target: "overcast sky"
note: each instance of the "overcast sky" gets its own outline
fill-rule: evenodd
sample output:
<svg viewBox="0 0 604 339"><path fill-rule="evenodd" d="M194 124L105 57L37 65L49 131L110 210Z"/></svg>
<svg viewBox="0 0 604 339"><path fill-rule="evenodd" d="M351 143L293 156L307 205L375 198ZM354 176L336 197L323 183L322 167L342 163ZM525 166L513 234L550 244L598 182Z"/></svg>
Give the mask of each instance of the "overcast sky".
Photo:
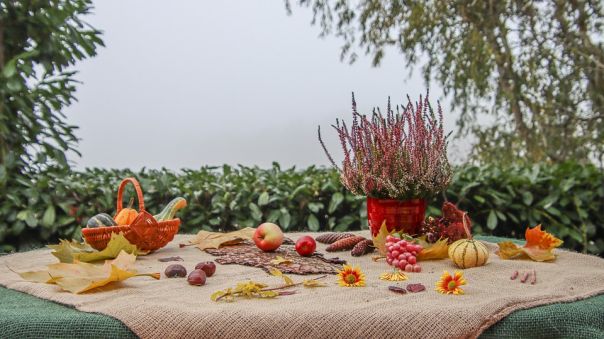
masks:
<svg viewBox="0 0 604 339"><path fill-rule="evenodd" d="M394 51L386 55L380 68L373 68L368 57L360 58L353 66L339 61L341 41L334 38L318 39L319 28L310 25L312 11L294 7L294 14L288 17L281 0L197 1L104 0L95 2L95 11L86 20L102 32L106 47L99 50L98 57L78 63L80 85L76 95L79 100L66 110L69 122L79 127L81 157L70 156L76 167L147 168L197 168L204 165L239 164L267 167L275 160L286 166L328 165L316 136L317 124L322 126L332 153L341 154L335 133L327 127L339 117L350 119L350 93L355 92L360 111L367 114L374 105L385 106L388 95L401 104L406 94L416 97L425 92L425 85L418 70L410 77L402 57ZM454 127L455 116L446 109L445 125L449 131ZM431 98L443 100L441 87L432 83Z"/></svg>

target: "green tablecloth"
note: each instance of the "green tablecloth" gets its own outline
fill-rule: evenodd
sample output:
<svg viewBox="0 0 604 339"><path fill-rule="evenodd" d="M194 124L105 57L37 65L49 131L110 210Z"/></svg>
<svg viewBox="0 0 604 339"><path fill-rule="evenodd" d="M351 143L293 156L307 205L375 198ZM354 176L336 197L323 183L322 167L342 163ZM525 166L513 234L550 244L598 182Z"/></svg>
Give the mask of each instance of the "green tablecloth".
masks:
<svg viewBox="0 0 604 339"><path fill-rule="evenodd" d="M0 287L0 338L77 338L81 337L94 338L136 338L136 335L117 319L100 314L82 312L69 307L35 297L16 291ZM570 303L552 304L514 312L484 332L481 338L604 338L604 295L601 295ZM485 240L492 241L501 240L491 237L480 237Z"/></svg>
<svg viewBox="0 0 604 339"><path fill-rule="evenodd" d="M71 308L35 297L16 291L0 287L0 333L2 338L110 338L137 338L121 321L111 317L99 314L81 312ZM604 338L604 294L576 302L563 304L555 304L514 312L484 332L482 338Z"/></svg>

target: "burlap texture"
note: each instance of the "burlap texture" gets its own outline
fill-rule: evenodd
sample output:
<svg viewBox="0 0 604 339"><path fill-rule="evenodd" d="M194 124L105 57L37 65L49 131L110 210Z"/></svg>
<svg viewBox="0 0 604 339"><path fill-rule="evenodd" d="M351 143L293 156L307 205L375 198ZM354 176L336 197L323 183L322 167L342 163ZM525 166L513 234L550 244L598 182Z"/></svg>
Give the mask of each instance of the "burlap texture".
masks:
<svg viewBox="0 0 604 339"><path fill-rule="evenodd" d="M296 337L341 338L361 337L382 338L394 337L427 338L475 337L488 327L515 310L557 302L572 301L604 293L604 259L560 250L556 263L539 263L528 261L501 260L493 253L497 246L490 244L491 256L488 266L463 270L469 284L465 288L466 294L461 296L441 295L434 291L434 285L443 270L456 270L449 260L423 262L423 273L411 274L409 281L396 283L378 280L379 274L389 269L385 263L373 263L370 256L352 257L348 252L336 253L355 265L360 265L367 276L367 286L363 288L338 288L334 275L327 278L328 287L312 289L297 288L297 294L272 300L241 300L234 303L213 303L209 298L214 291L232 286L239 281L250 279L266 282L272 285L282 284L279 278L268 276L262 269L233 265L219 265L215 275L202 287L189 286L184 279L162 279L158 281L145 277L137 277L92 293L77 295L58 291L57 286L25 282L6 267L19 271L32 270L57 261L46 249L0 257L0 284L46 299L73 306L82 311L103 313L119 319L142 338L219 337L233 337L292 338ZM195 248L178 248L178 243L185 241L187 236L178 236L171 244L156 253L137 259L138 271L162 271L169 263L158 262L157 258L178 255L185 260L183 264L190 270L198 261L213 260L212 256ZM405 285L409 282L422 282L429 290L420 293L400 295L387 291L387 285ZM508 280L511 271L535 268L539 283L533 285ZM295 281L305 277L292 275ZM320 244L318 250L324 250L325 246Z"/></svg>

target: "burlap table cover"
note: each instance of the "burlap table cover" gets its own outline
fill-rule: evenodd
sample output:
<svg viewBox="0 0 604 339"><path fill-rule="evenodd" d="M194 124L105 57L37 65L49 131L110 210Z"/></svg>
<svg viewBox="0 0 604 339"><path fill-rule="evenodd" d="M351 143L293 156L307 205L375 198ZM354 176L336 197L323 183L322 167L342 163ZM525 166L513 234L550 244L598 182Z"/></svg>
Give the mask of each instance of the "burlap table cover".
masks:
<svg viewBox="0 0 604 339"><path fill-rule="evenodd" d="M234 285L237 281L252 279L280 285L279 279L268 275L259 269L234 265L219 265L215 276L203 287L189 287L183 279L164 279L157 281L143 277L130 279L117 286L106 287L94 293L75 295L58 291L56 286L25 282L9 270L6 265L19 271L31 270L56 261L46 249L0 257L0 284L46 299L73 306L81 311L103 313L119 319L141 338L214 337L320 337L341 338L348 337L473 337L514 310L552 303L577 300L604 293L604 259L558 250L559 258L555 263L536 263L528 261L502 261L492 253L490 262L486 267L464 270L468 283L465 296L440 295L432 289L443 270L455 270L450 261L446 260L423 263L423 273L410 275L410 282L420 282L428 286L428 291L416 294L398 295L388 291L387 286L396 283L380 281L377 276L388 268L385 263L373 263L369 256L354 258L347 254L341 255L354 264L360 265L367 275L367 288L338 288L334 276L329 276L326 280L330 287L313 289L298 288L298 294L271 300L242 300L231 304L210 302L209 297L212 292ZM178 255L185 259L184 265L189 268L199 261L213 259L210 255L193 248L178 248L178 243L184 241L187 236L178 236L168 247L152 255L138 258L137 267L140 271L162 271L168 263L157 262L158 257ZM509 275L514 269L537 269L539 282L534 286L509 280ZM495 251L495 245L489 245L490 250ZM303 277L292 276L296 281ZM299 235L291 234L295 240Z"/></svg>

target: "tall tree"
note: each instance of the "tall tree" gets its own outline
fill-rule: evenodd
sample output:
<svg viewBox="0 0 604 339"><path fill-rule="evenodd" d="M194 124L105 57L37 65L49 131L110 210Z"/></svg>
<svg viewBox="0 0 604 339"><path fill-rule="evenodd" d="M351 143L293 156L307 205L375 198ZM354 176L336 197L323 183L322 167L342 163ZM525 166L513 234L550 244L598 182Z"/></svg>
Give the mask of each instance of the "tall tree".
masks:
<svg viewBox="0 0 604 339"><path fill-rule="evenodd" d="M352 2L345 0L297 0L298 5L312 8L314 15L312 24L319 24L323 35L333 34L343 39L342 58L354 62L357 57L357 46L373 58L373 64L378 66L389 46L393 46L402 52L408 67L421 65L425 81L436 80L452 98L453 108L460 111L458 135L474 134L477 138L473 155L483 160L506 162L521 160L559 162L571 159L585 161L598 159L602 165L604 154L604 83L603 10L601 1L563 0L548 1L522 0L361 0ZM477 117L490 115L490 124L477 124ZM291 14L291 2L286 0L287 9Z"/></svg>
<svg viewBox="0 0 604 339"><path fill-rule="evenodd" d="M10 0L0 2L0 184L9 172L17 173L37 168L40 164L66 166L65 152L73 150L77 139L74 133L75 126L69 125L66 121L62 109L73 102L76 82L74 71L70 69L77 61L95 55L97 47L103 43L100 37L100 32L81 20L81 16L88 14L91 9L91 0L33 0L19 1Z"/></svg>
<svg viewBox="0 0 604 339"><path fill-rule="evenodd" d="M54 234L57 228L74 222L73 218L57 218L56 207L69 211L69 202L64 199L60 202L55 196L55 183L47 179L39 179L37 175L43 171L47 175L42 178L50 178L57 174L64 174L68 169L65 152L75 151L77 139L74 133L76 127L68 124L62 110L73 102L77 83L72 66L78 61L95 55L98 47L103 45L99 32L81 19L91 11L91 0L2 0L0 4L0 197L0 210L5 216L0 222L0 243L9 238L11 243L28 244L33 238L46 239ZM24 232L27 228L36 232ZM10 246L3 249L8 250L15 248Z"/></svg>

